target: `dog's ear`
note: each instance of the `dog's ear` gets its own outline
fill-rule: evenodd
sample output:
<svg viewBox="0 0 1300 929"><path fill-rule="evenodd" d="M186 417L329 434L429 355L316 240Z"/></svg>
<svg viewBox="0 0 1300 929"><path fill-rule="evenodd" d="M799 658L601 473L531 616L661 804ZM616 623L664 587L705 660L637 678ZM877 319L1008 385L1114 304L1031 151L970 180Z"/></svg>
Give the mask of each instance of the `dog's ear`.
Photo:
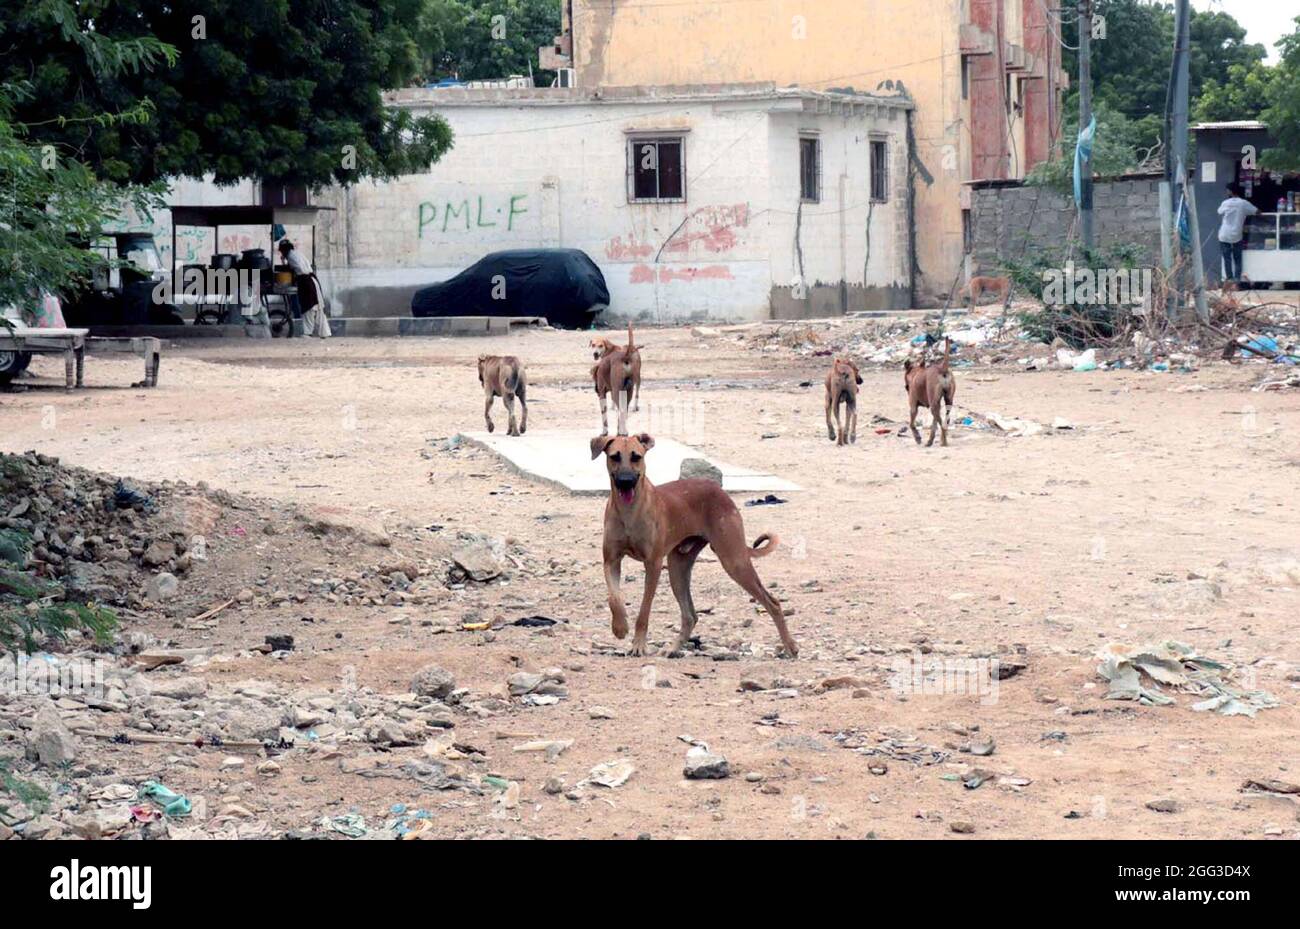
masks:
<svg viewBox="0 0 1300 929"><path fill-rule="evenodd" d="M643 433L636 436L637 440L641 443L646 451L648 451L654 447L655 441L648 433Z"/></svg>
<svg viewBox="0 0 1300 929"><path fill-rule="evenodd" d="M606 452L610 444L614 441L614 437L604 436L599 436L590 440L590 444L592 460L597 459L602 453Z"/></svg>

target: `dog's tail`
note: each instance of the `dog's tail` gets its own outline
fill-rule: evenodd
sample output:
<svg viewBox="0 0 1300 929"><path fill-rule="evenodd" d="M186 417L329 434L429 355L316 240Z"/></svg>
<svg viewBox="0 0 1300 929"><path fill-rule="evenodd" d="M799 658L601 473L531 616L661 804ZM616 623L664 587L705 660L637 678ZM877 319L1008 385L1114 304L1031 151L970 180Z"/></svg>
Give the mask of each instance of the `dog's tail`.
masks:
<svg viewBox="0 0 1300 929"><path fill-rule="evenodd" d="M513 393L517 391L518 386L520 379L520 365L516 362L512 362L509 366L508 372L505 381L506 387Z"/></svg>
<svg viewBox="0 0 1300 929"><path fill-rule="evenodd" d="M626 355L630 358L635 352L635 348L632 322L628 322L628 339L626 349Z"/></svg>
<svg viewBox="0 0 1300 929"><path fill-rule="evenodd" d="M942 374L948 374L950 370L949 364L951 349L951 342L950 338L946 337L943 344L942 362L940 368Z"/></svg>
<svg viewBox="0 0 1300 929"><path fill-rule="evenodd" d="M754 540L752 544L750 553L752 558L756 558L763 557L770 554L778 547L780 540L776 534L770 533L764 533Z"/></svg>

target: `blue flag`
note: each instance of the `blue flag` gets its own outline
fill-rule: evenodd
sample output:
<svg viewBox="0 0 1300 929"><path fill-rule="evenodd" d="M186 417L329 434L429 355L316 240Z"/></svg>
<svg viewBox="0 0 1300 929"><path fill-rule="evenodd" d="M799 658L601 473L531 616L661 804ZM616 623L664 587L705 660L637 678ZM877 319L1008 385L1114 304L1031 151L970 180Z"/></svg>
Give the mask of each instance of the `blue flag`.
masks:
<svg viewBox="0 0 1300 929"><path fill-rule="evenodd" d="M1095 115L1091 118L1089 126L1079 132L1074 162L1074 198L1077 204L1082 202L1083 161L1091 159L1096 131L1096 120Z"/></svg>

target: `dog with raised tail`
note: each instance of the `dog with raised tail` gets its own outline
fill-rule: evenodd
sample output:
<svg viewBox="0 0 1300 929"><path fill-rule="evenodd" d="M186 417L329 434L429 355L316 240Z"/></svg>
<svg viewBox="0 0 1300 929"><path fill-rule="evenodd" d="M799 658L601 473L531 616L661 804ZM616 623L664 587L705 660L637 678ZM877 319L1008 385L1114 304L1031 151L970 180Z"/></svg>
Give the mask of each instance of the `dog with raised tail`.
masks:
<svg viewBox="0 0 1300 929"><path fill-rule="evenodd" d="M690 591L692 569L703 547L711 545L726 573L773 617L786 656L796 657L799 649L789 632L781 605L765 588L751 561L769 554L780 544L777 535L761 534L751 546L746 543L742 518L734 503L720 485L707 479L683 479L657 486L647 479L645 457L655 444L647 433L635 436L595 437L590 442L593 460L604 454L611 492L605 509L602 557L614 637L624 639L628 632L628 616L621 589L621 565L626 556L645 564L644 590L630 650L632 657L645 655L651 607L666 559L670 583L681 612L681 624L676 643L663 651L665 658L680 655L690 639L698 619Z"/></svg>
<svg viewBox="0 0 1300 929"><path fill-rule="evenodd" d="M909 358L905 363L905 384L910 406L909 428L917 444L921 444L921 437L916 425L916 419L919 408L924 405L931 411L932 419L927 447L934 445L936 429L942 428L942 446L948 446L948 431L955 392L956 382L948 364L952 341L946 337L943 344L943 353L941 362L927 362L924 354L919 362ZM941 414L946 405L946 416Z"/></svg>
<svg viewBox="0 0 1300 929"><path fill-rule="evenodd" d="M526 374L523 365L516 356L480 355L478 359L478 376L485 393L485 404L484 415L488 432L493 432L495 428L491 415L491 410L495 397L501 397L508 414L508 436L521 436L527 429ZM517 424L513 401L518 398L523 418Z"/></svg>
<svg viewBox="0 0 1300 929"><path fill-rule="evenodd" d="M612 393L617 409L618 435L627 435L626 415L629 407L635 412L639 410L639 396L641 384L641 347L635 344L632 325L628 323L628 344L621 347L604 338L593 339L591 343L597 362L591 370L594 386L599 399L602 418L602 435L609 435L607 402Z"/></svg>

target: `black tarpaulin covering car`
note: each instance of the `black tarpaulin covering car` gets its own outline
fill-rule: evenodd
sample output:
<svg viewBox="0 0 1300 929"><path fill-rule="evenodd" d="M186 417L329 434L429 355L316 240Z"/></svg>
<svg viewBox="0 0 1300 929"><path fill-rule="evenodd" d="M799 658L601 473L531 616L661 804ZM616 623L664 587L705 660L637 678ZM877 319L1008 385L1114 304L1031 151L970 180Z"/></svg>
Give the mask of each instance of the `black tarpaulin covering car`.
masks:
<svg viewBox="0 0 1300 929"><path fill-rule="evenodd" d="M584 252L574 249L504 250L490 254L448 280L418 290L412 297L411 310L415 317L478 316L545 316L552 326L568 328L589 328L596 314L609 305L609 292L602 272Z"/></svg>

